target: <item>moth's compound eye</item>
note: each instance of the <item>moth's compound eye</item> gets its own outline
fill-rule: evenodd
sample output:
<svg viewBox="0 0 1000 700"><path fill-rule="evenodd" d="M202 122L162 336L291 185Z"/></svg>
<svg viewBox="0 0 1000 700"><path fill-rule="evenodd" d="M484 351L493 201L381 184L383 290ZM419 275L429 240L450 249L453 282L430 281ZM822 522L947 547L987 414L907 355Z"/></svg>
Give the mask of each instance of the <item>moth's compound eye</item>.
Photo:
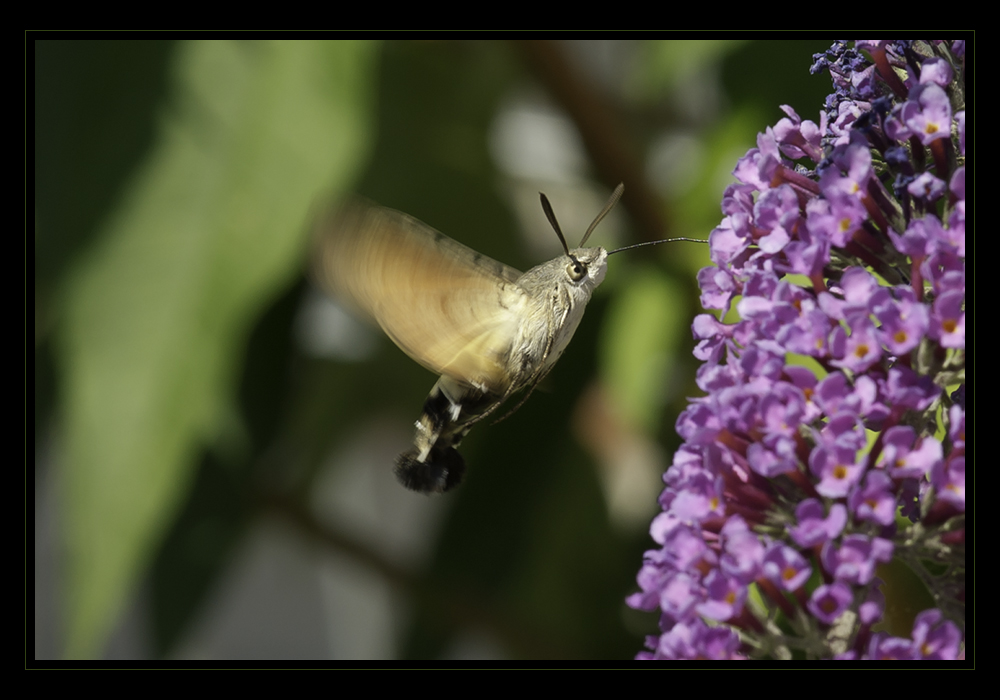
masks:
<svg viewBox="0 0 1000 700"><path fill-rule="evenodd" d="M578 281L586 276L587 270L586 266L582 263L575 259L572 259L570 263L566 267L567 273L573 282Z"/></svg>

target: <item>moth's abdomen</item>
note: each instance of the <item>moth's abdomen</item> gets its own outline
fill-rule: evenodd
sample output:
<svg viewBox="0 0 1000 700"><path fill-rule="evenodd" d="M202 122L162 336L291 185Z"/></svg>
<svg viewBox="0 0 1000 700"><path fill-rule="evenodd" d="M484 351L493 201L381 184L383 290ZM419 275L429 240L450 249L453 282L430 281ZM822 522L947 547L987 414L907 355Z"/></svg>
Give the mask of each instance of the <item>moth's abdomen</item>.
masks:
<svg viewBox="0 0 1000 700"><path fill-rule="evenodd" d="M425 493L443 493L458 485L461 481L465 471L464 459L455 449L474 424L500 402L502 397L442 376L432 389L425 402L423 413L417 422L414 448L401 454L396 461L395 473L400 482L409 489Z"/></svg>
<svg viewBox="0 0 1000 700"><path fill-rule="evenodd" d="M398 480L408 489L428 494L446 492L460 484L465 472L465 461L454 447L450 446L438 449L433 449L424 462L419 461L416 448L400 454L396 461L395 472Z"/></svg>

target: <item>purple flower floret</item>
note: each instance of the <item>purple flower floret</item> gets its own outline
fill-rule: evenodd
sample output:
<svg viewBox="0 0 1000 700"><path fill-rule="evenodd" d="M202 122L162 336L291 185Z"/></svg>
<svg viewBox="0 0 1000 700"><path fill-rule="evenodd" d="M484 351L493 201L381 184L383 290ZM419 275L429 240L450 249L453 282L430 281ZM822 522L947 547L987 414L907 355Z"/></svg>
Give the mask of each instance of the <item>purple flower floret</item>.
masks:
<svg viewBox="0 0 1000 700"><path fill-rule="evenodd" d="M958 627L952 621L944 620L940 610L930 609L918 614L914 623L911 639L891 637L884 633L875 633L870 642L868 658L894 660L954 660L958 659L963 636Z"/></svg>
<svg viewBox="0 0 1000 700"><path fill-rule="evenodd" d="M893 543L881 538L870 538L864 535L855 534L844 537L839 548L828 541L822 548L821 559L824 569L839 581L854 584L867 584L873 580L876 564L890 561L893 553Z"/></svg>
<svg viewBox="0 0 1000 700"><path fill-rule="evenodd" d="M684 443L675 455L650 533L658 547L646 553L629 606L660 613L660 635L649 637L641 659L752 658L779 650L816 659L956 659L964 655L966 410L965 403L965 43L878 40L836 44L816 59L812 70L829 70L835 87L817 121L805 120L785 105L782 117L737 164L722 202L723 221L709 236L713 265L698 274L706 313L694 319L695 355L703 363L695 379L704 396L692 399L675 426ZM878 568L893 560L907 566L924 582L937 607L918 614L909 640L872 631L888 610ZM724 322L732 310L740 320Z"/></svg>
<svg viewBox="0 0 1000 700"><path fill-rule="evenodd" d="M765 556L763 567L763 575L780 588L790 591L796 591L809 579L812 569L805 558L801 555L797 549L782 544L774 543Z"/></svg>
<svg viewBox="0 0 1000 700"><path fill-rule="evenodd" d="M830 585L821 585L813 592L807 604L808 611L820 622L829 625L836 621L851 605L853 596L850 587L840 582L836 582Z"/></svg>
<svg viewBox="0 0 1000 700"><path fill-rule="evenodd" d="M867 520L883 526L889 526L894 522L897 505L894 484L893 480L883 472L872 470L866 474L863 487L855 488L850 495L848 501L852 514L857 521Z"/></svg>
<svg viewBox="0 0 1000 700"><path fill-rule="evenodd" d="M824 517L824 510L822 502L817 499L808 499L800 502L796 508L795 515L799 525L789 528L789 534L794 542L804 549L825 543L840 535L847 523L847 511L844 505L840 503L834 503L830 508L829 516Z"/></svg>

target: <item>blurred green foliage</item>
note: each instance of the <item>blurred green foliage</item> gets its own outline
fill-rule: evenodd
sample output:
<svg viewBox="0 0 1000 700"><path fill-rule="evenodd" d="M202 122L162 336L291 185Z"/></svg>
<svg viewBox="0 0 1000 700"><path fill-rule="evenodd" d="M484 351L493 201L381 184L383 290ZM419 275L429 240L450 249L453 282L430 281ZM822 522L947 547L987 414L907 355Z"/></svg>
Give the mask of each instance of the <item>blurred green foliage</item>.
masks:
<svg viewBox="0 0 1000 700"><path fill-rule="evenodd" d="M573 434L572 422L587 388L603 381L630 429L676 447L672 421L696 389L689 326L698 309L695 274L707 261L707 248L680 243L616 257L567 355L542 389L510 419L472 431L462 448L471 471L464 486L447 496L447 511L420 569L402 567L314 514L309 506L331 447L341 446L379 414L415 419L433 378L384 341L367 362L350 364L305 355L294 336L306 286L303 277L309 221L317 205L351 189L415 216L481 252L523 269L535 264L518 244L510 173L500 172L488 145L497 117L519 95L545 95L548 85L522 45L488 42L125 42L37 41L35 47L35 441L37 454L52 454L58 489L64 657L99 657L127 601L145 584L157 655L171 654L197 619L234 552L264 513L281 513L307 542L348 557L384 577L413 604L396 651L401 658L436 658L468 630L485 631L512 658L631 658L657 621L624 608L649 537L645 530L615 527L594 461ZM581 67L594 92L615 106L622 138L644 164L665 135L686 133L688 145L671 162L675 187L655 186L665 230L629 232L634 240L666 235L705 238L717 221L725 177L761 130L781 117L777 104L788 103L815 120L828 84L807 74L810 54L825 47L801 42L628 44L630 59L616 62L611 91ZM575 176L600 192L608 192L622 175L592 168ZM553 45L583 66L590 44Z"/></svg>

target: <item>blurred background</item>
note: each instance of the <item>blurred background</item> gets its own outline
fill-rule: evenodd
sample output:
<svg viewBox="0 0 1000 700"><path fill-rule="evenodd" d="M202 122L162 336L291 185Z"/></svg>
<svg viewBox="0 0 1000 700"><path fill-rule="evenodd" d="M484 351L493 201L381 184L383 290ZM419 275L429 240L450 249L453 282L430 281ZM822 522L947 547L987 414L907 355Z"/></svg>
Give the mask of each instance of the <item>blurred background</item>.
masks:
<svg viewBox="0 0 1000 700"><path fill-rule="evenodd" d="M736 162L787 103L816 122L830 79L807 71L827 42L688 41L376 42L213 42L35 41L28 46L34 81L34 659L630 659L656 629L657 617L627 609L670 456L679 442L672 425L696 387L690 323L699 310L696 273L709 262L706 245L674 243L615 256L568 351L530 400L504 422L478 425L461 445L469 469L461 488L430 498L403 489L392 476L393 459L412 442L413 424L435 379L377 331L358 323L311 286L305 277L310 221L349 191L410 214L482 253L523 270L557 256L560 247L538 204L538 191L546 192L572 247L620 181L626 196L590 240L607 248L677 235L704 239L721 218L720 200Z"/></svg>

